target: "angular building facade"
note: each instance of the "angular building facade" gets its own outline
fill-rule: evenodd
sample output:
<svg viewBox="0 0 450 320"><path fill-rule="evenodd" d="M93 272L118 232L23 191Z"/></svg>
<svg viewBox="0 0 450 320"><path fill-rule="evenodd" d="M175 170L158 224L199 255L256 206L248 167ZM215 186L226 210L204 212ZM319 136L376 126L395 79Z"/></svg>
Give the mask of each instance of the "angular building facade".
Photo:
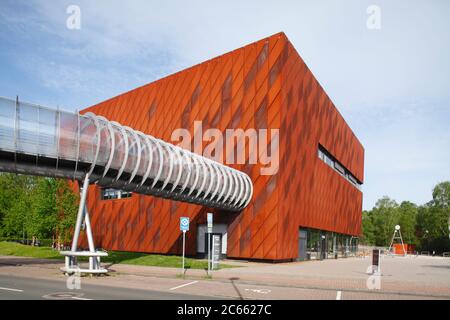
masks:
<svg viewBox="0 0 450 320"><path fill-rule="evenodd" d="M95 186L89 188L88 204L96 245L109 250L172 254L181 254L182 234L179 229L180 217L190 216L190 229L186 236L186 253L191 256L204 255L206 246L206 216L208 212L214 213L214 234L221 235L221 253L229 258L258 259L280 261L314 259L346 254L354 248L361 230L362 192L364 156L364 148L283 32L279 33L125 93L86 109L82 113L91 112L171 143L179 142L185 148L214 157L226 165L249 174L253 184L252 200L245 209L237 212L209 208L201 205L186 203ZM180 133L188 133L192 140L182 141ZM232 139L228 139L227 132L238 133Z"/></svg>

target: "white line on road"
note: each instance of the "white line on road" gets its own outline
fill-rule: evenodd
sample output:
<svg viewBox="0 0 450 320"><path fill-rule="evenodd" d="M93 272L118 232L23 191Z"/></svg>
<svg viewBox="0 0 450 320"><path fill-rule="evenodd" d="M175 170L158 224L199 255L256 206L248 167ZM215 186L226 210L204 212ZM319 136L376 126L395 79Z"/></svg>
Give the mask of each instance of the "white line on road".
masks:
<svg viewBox="0 0 450 320"><path fill-rule="evenodd" d="M337 291L336 300L341 300L342 292L341 291Z"/></svg>
<svg viewBox="0 0 450 320"><path fill-rule="evenodd" d="M4 290L18 292L23 292L23 290L10 288L2 287L0 287L0 290Z"/></svg>
<svg viewBox="0 0 450 320"><path fill-rule="evenodd" d="M267 294L271 292L271 290L269 289L245 289L245 291L249 291L262 294Z"/></svg>
<svg viewBox="0 0 450 320"><path fill-rule="evenodd" d="M80 297L72 297L72 299L81 300L92 300L92 299Z"/></svg>
<svg viewBox="0 0 450 320"><path fill-rule="evenodd" d="M182 285L171 288L168 290L175 290L189 285L197 283L199 281L193 281Z"/></svg>

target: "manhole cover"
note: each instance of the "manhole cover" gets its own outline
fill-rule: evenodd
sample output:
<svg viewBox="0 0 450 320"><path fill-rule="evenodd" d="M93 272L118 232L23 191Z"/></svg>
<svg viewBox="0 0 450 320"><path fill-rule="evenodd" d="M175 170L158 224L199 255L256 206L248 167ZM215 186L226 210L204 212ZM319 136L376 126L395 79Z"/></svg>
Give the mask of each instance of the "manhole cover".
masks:
<svg viewBox="0 0 450 320"><path fill-rule="evenodd" d="M63 300L66 299L78 298L84 295L82 293L66 292L56 292L58 293L53 293L42 296L44 297L42 298L49 299Z"/></svg>

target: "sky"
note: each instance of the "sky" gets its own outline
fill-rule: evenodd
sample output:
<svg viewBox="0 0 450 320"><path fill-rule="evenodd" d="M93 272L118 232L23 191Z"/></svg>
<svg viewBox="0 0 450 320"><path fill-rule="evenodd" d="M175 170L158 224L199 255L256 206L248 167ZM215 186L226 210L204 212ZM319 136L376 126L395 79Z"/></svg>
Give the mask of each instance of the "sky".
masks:
<svg viewBox="0 0 450 320"><path fill-rule="evenodd" d="M364 146L365 150L365 180L363 189L363 209L371 209L379 198L386 195L399 202L407 200L420 204L429 202L433 185L450 178L450 1L425 0L269 1L151 1L147 0L119 1L115 0L77 1L23 1L1 0L0 5L0 96L9 97L19 96L21 100L69 110L79 110L172 73L283 30ZM80 29L69 29L66 24L73 12L67 12L69 5L78 5L81 14ZM376 16L368 8L372 5L379 7L379 29L369 29L367 23Z"/></svg>

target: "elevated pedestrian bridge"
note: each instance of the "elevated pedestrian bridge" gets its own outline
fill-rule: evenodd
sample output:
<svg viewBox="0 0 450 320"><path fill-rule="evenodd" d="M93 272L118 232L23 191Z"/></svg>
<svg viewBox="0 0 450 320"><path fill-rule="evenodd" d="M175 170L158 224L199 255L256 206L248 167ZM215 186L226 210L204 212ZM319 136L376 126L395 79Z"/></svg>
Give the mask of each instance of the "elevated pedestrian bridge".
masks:
<svg viewBox="0 0 450 320"><path fill-rule="evenodd" d="M87 174L90 182L102 186L181 201L194 203L230 211L239 211L246 207L251 199L253 189L251 179L244 173L161 140L91 113L82 114L57 110L4 98L0 98L0 171L73 179L82 181Z"/></svg>
<svg viewBox="0 0 450 320"><path fill-rule="evenodd" d="M23 174L72 179L83 183L78 214L71 251L61 253L66 256L66 267L62 269L67 273L80 272L101 273L107 270L100 268L100 257L107 254L95 250L88 213L85 206L88 184L96 184L102 187L114 188L147 195L203 205L228 211L240 211L248 205L252 197L253 187L251 179L244 173L156 138L92 113L81 114L54 109L0 97L0 171ZM77 251L78 238L84 220L90 251ZM79 269L76 261L79 256L89 256L89 269Z"/></svg>

